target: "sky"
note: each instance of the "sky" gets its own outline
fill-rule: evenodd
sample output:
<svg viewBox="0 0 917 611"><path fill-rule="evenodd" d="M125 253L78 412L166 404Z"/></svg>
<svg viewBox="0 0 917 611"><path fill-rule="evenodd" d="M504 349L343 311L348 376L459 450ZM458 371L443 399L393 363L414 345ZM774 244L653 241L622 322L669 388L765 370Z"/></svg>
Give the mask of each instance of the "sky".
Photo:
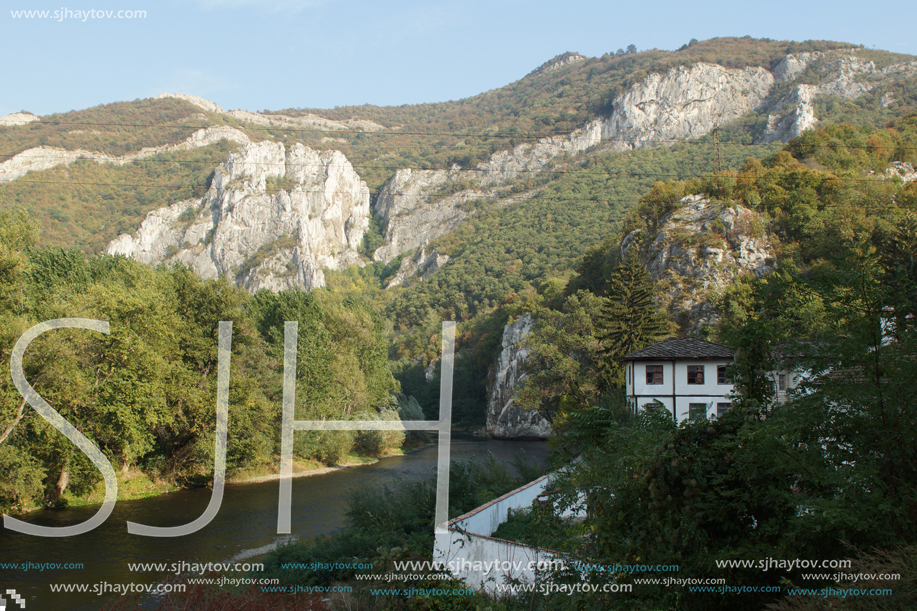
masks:
<svg viewBox="0 0 917 611"><path fill-rule="evenodd" d="M400 0L58 0L58 4L20 0L3 0L0 16L0 116L23 110L42 115L175 92L199 95L229 109L329 108L358 104L398 105L462 99L516 81L550 58L570 50L594 57L634 44L640 50L655 48L673 50L692 39L746 35L783 40L817 39L843 41L917 56L917 2L792 2L777 0L756 3L580 0L472 0L429 2ZM48 17L26 16L19 11L48 11Z"/></svg>

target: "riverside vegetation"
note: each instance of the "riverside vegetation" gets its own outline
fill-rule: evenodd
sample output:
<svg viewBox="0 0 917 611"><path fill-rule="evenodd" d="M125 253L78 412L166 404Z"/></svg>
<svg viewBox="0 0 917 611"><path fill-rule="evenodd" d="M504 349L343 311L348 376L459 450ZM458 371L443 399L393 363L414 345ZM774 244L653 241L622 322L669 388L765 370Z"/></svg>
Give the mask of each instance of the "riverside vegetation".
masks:
<svg viewBox="0 0 917 611"><path fill-rule="evenodd" d="M378 314L360 302L325 291L247 294L222 280L204 281L184 267L153 269L121 257L99 256L88 259L78 250L33 247L37 226L23 213L5 210L0 221L0 264L2 291L0 306L0 357L8 363L14 342L28 327L54 318L77 317L110 321L110 335L67 330L41 336L24 356L25 375L35 389L69 421L82 429L124 474L140 471L155 479L187 484L211 477L215 415L213 399L216 388L216 331L219 320L234 321L227 464L230 474L274 464L279 448L278 430L281 383L283 322L291 319L300 321L296 419L398 419L400 408L411 419L420 416L412 402L392 399L399 386L388 368L384 322ZM67 501L67 494L86 495L99 482L98 473L84 455L26 405L8 378L0 382L4 410L0 463L11 476L0 483L0 502L6 511ZM354 449L372 455L402 446L403 432L318 432L296 435L295 456L334 465Z"/></svg>

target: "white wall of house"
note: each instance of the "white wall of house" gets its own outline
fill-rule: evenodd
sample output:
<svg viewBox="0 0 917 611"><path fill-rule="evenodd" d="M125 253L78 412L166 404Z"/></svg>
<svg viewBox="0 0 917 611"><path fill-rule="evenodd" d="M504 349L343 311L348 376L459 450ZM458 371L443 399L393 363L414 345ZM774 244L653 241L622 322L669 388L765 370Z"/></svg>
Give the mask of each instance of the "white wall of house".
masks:
<svg viewBox="0 0 917 611"><path fill-rule="evenodd" d="M790 397L797 386L799 386L805 376L804 372L793 369L783 368L771 372L769 376L774 386L775 396L775 403L779 405L785 403Z"/></svg>
<svg viewBox="0 0 917 611"><path fill-rule="evenodd" d="M733 390L733 384L718 384L718 366L727 366L731 364L731 360L685 360L633 361L627 363L626 378L626 392L637 409L641 409L657 400L665 406L678 422L689 418L691 404L705 404L704 410L708 418L716 417L719 404L731 402L727 397ZM662 384L647 384L647 367L662 367ZM703 384L689 383L689 372L692 367L703 367Z"/></svg>

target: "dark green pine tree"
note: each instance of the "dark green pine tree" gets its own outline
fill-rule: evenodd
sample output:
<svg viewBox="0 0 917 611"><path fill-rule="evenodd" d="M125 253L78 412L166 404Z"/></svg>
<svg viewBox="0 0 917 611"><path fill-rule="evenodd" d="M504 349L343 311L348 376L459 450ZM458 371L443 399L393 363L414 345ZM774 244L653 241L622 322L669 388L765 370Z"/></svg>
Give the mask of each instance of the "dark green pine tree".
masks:
<svg viewBox="0 0 917 611"><path fill-rule="evenodd" d="M664 338L671 333L672 325L665 314L659 310L654 301L654 283L635 252L637 248L631 248L628 254L612 274L602 310L595 320L596 338L600 344L601 366L604 388L623 387L625 380L622 359L625 355L643 348Z"/></svg>

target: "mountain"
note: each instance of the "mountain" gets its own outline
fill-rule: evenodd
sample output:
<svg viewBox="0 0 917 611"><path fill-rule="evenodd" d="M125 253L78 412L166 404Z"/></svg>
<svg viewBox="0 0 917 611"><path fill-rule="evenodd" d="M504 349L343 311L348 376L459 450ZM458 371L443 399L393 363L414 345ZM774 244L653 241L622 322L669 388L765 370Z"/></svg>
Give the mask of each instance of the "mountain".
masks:
<svg viewBox="0 0 917 611"><path fill-rule="evenodd" d="M745 37L693 42L674 52L655 50L590 58L566 52L505 87L459 101L395 107L354 106L333 109L229 110L196 96L173 94L41 117L24 112L0 119L0 205L24 207L41 226L40 244L127 255L150 265L182 262L205 277L223 276L249 291L322 287L372 302L391 321L391 352L404 387L435 360L439 320L460 321L459 346L474 357L461 360L468 393L457 401L456 413L477 421L487 397L484 381L500 350L505 326L533 300L555 298L582 264L584 252L611 239L618 246L618 233L657 181L698 179L778 153L786 141L804 140L812 128L847 121L857 128L879 128L917 108L917 58L828 41L785 42ZM670 212L669 226L645 226L644 261L668 288L663 303L685 332L695 333L714 318L709 301L711 287L729 284L746 269L769 270L770 244L748 245L756 237L718 228L747 221L755 206L732 207L698 189L678 196L697 198ZM425 393L417 381L414 396Z"/></svg>

